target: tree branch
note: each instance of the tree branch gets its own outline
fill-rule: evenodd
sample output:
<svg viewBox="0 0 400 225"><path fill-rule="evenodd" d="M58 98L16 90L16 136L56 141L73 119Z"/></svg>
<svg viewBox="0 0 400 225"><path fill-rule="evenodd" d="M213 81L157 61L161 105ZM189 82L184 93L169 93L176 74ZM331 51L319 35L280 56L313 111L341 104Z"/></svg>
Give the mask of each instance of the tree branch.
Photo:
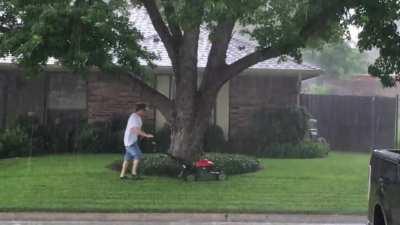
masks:
<svg viewBox="0 0 400 225"><path fill-rule="evenodd" d="M323 28L330 29L329 24L332 20L336 19L340 20L340 17L337 16L339 12L344 11L344 5L338 0L339 3L335 4L331 4L325 7L318 13L307 20L302 28L299 33L299 43L298 48L302 47L310 38L323 32ZM216 83L216 87L219 88L225 83L246 69L256 64L265 60L273 58L278 57L283 54L287 54L287 52L283 52L279 49L271 47L266 49L258 50L238 60L227 67L226 69L218 79Z"/></svg>
<svg viewBox="0 0 400 225"><path fill-rule="evenodd" d="M165 6L165 10L166 18L169 28L176 43L181 41L183 36L182 31L178 23L175 22L177 21L173 21L172 17L173 17L175 13L176 13L174 8L171 3L171 2L168 1Z"/></svg>
<svg viewBox="0 0 400 225"><path fill-rule="evenodd" d="M159 109L168 122L172 122L172 101L165 96L154 88L150 86L146 83L140 78L131 73L128 73L128 77L133 81L133 87L135 90L139 90L141 98L143 98L144 101L149 103Z"/></svg>
<svg viewBox="0 0 400 225"><path fill-rule="evenodd" d="M182 21L182 28L183 34L181 42L178 48L179 62L178 69L175 73L177 89L183 88L187 85L193 86L193 91L197 91L197 85L198 69L197 65L198 59L198 47L200 32L200 27L202 23L201 17L204 11L204 1L192 0L187 9L186 10L194 15L197 15L197 19L188 19Z"/></svg>
<svg viewBox="0 0 400 225"><path fill-rule="evenodd" d="M163 42L165 47L172 62L175 62L176 58L176 52L175 50L176 48L173 37L170 32L167 26L163 20L156 3L155 0L142 0L143 3L155 29Z"/></svg>
<svg viewBox="0 0 400 225"><path fill-rule="evenodd" d="M200 91L206 91L210 85L212 85L214 79L218 76L215 72L222 68L226 66L226 56L228 49L232 36L233 29L235 24L235 19L226 19L220 22L215 29L210 34L211 44L211 48L209 54L206 68L204 73L202 82L200 86Z"/></svg>
<svg viewBox="0 0 400 225"><path fill-rule="evenodd" d="M281 55L281 53L279 50L272 48L266 48L268 49L257 50L252 53L247 55L233 63L227 66L223 73L218 78L216 85L218 88L220 87L225 83L246 69L256 64L265 60L277 57Z"/></svg>
<svg viewBox="0 0 400 225"><path fill-rule="evenodd" d="M214 31L210 34L211 38L211 44L212 44L210 52L208 59L207 66L214 67L218 66L222 64L225 64L226 56L226 55L230 41L232 37L232 32L235 24L235 20L233 19L226 19L218 24Z"/></svg>

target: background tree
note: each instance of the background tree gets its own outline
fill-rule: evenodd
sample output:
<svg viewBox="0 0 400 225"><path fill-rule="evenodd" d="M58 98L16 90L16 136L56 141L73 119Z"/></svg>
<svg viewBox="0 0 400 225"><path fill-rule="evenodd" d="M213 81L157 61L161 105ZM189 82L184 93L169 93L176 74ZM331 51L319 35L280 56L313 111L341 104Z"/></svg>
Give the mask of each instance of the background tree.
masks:
<svg viewBox="0 0 400 225"><path fill-rule="evenodd" d="M83 71L92 66L96 66L104 70L133 72L137 75L141 74L140 60L151 61L152 55L143 50L139 44L141 37L139 33L129 21L128 5L143 6L149 15L153 25L165 47L171 60L175 79L176 91L176 98L171 101L136 77L137 84L142 86L146 100L154 104L163 114L171 125L172 130L170 152L175 156L189 160L197 159L202 151L204 135L218 91L224 84L252 65L271 58L290 56L301 62L301 49L311 42L330 41L342 37L350 23L364 28L360 35L359 47L366 50L376 47L381 48L381 56L375 65L370 68L371 73L382 78L385 84L394 85L393 79L388 75L400 71L400 61L396 58L400 52L399 36L395 22L399 17L397 0L378 1L360 0L178 0L109 0L105 2L98 0L38 0L34 1L16 0L0 0L0 44L3 54L10 54L16 57L19 64L35 75L51 56L60 61L61 65L76 71ZM242 26L241 32L245 33L259 45L253 52L230 64L226 62L227 49L236 25ZM198 88L197 51L201 27L207 28L210 32L209 36L211 47L201 83Z"/></svg>
<svg viewBox="0 0 400 225"><path fill-rule="evenodd" d="M316 48L308 48L303 51L303 58L305 62L307 62L318 65L325 71L324 75L325 75L343 78L352 76L353 75L368 74L368 66L374 62L374 59L371 59L370 54L366 52L361 53L358 48L354 48L350 46L350 44L342 40L338 42L324 44L322 47Z"/></svg>

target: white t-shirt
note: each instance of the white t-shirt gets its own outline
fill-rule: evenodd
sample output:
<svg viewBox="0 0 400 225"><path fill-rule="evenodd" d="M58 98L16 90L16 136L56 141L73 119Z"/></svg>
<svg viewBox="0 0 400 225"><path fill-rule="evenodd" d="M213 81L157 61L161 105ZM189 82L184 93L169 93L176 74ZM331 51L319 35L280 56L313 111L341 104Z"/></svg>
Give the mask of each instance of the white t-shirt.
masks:
<svg viewBox="0 0 400 225"><path fill-rule="evenodd" d="M124 144L126 147L130 146L135 143L138 139L137 135L133 132L130 129L135 127L141 129L142 125L142 121L140 116L135 113L132 113L129 118L127 124L124 135Z"/></svg>

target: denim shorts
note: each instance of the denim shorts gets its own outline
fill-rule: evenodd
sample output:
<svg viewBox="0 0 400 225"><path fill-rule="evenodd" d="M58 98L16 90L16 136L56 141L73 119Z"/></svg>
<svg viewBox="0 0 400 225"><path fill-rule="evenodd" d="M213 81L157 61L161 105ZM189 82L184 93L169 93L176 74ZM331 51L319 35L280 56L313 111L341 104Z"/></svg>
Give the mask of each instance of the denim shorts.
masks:
<svg viewBox="0 0 400 225"><path fill-rule="evenodd" d="M131 160L137 160L141 159L141 158L143 154L137 142L135 142L135 143L128 147L126 147L126 151L124 156L124 160L128 161Z"/></svg>

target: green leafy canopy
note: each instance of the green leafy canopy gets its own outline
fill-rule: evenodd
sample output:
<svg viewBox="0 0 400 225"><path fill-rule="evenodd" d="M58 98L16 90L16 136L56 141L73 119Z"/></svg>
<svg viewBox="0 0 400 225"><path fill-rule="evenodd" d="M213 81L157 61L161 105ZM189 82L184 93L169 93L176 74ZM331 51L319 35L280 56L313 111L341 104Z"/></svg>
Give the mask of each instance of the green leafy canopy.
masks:
<svg viewBox="0 0 400 225"><path fill-rule="evenodd" d="M301 62L301 49L311 44L328 42L344 38L349 24L362 27L358 45L361 50L369 50L375 47L380 48L380 56L374 65L370 66L369 73L380 78L385 86L395 86L395 81L391 75L400 73L400 37L397 22L400 18L400 5L398 0L373 1L369 0L207 0L158 0L156 2L162 17L169 27L170 32L187 30L200 23L214 31L222 21L233 20L241 32L245 33L258 44L257 50L274 49L282 56L289 55ZM62 64L74 70L82 70L91 66L97 66L103 69L120 68L137 73L141 72L140 60L151 61L155 57L140 46L141 35L129 21L131 5L140 5L149 0L133 0L129 1L119 0L59 0L55 1L45 0L0 0L0 50L3 55L10 54L16 57L21 65L35 72L52 56ZM212 31L210 38L214 38Z"/></svg>
<svg viewBox="0 0 400 225"><path fill-rule="evenodd" d="M50 57L57 59L62 65L75 71L83 71L92 66L96 66L106 70L118 68L136 72L140 72L139 59L150 60L153 56L140 47L138 43L142 36L129 21L128 5L124 1L112 0L107 3L100 0L87 1L83 0L59 0L55 1L49 0L37 0L33 1L19 0L13 0L9 1L1 0L0 5L1 26L4 32L0 32L0 53L9 54L16 57L18 62L32 74L37 73Z"/></svg>

